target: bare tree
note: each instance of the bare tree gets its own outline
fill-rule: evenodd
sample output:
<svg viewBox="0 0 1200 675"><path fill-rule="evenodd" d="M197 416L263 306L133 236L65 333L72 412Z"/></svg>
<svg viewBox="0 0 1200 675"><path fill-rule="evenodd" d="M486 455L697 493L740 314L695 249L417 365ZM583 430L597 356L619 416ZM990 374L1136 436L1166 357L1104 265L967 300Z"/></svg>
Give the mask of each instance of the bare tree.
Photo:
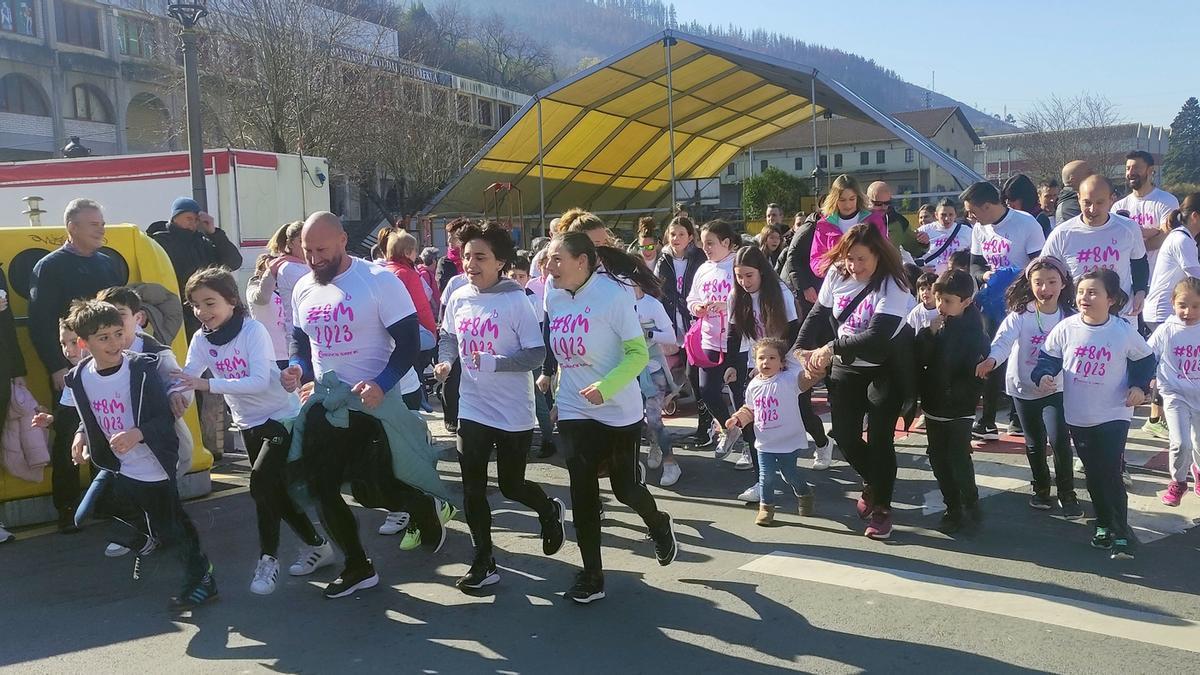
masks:
<svg viewBox="0 0 1200 675"><path fill-rule="evenodd" d="M502 15L494 11L477 22L475 36L479 68L485 80L506 88L528 91L536 91L555 80L554 61L549 49L543 44L512 28Z"/></svg>
<svg viewBox="0 0 1200 675"><path fill-rule="evenodd" d="M1011 144L1012 149L1020 153L1035 179L1057 177L1065 163L1077 159L1085 160L1098 172L1111 177L1120 174L1118 167L1123 166L1124 136L1116 127L1122 120L1115 106L1104 96L1087 93L1066 99L1053 95L1036 103L1033 108L1020 118L1020 123L1029 133L1014 137Z"/></svg>

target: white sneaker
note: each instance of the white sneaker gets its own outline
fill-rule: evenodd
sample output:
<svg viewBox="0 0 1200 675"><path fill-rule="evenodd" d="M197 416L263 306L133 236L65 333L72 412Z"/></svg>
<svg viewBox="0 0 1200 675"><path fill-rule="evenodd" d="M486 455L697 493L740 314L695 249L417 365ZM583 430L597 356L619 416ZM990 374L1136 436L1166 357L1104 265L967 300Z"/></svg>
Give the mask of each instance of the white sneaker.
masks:
<svg viewBox="0 0 1200 675"><path fill-rule="evenodd" d="M922 414L915 420L911 428L914 430L920 430L925 428L926 419L924 415Z"/></svg>
<svg viewBox="0 0 1200 675"><path fill-rule="evenodd" d="M1073 461L1073 468L1074 472L1080 474L1085 473L1084 465L1080 457L1075 457Z"/></svg>
<svg viewBox="0 0 1200 675"><path fill-rule="evenodd" d="M251 592L260 595L268 595L274 592L279 568L278 560L274 557L263 554L258 562L250 588Z"/></svg>
<svg viewBox="0 0 1200 675"><path fill-rule="evenodd" d="M319 546L303 546L296 560L289 568L289 574L293 576L304 576L312 573L320 567L331 565L335 562L333 548L328 540Z"/></svg>
<svg viewBox="0 0 1200 675"><path fill-rule="evenodd" d="M728 456L733 450L735 446L741 438L742 432L741 428L735 426L731 429L726 430L720 437L716 445L714 452L715 459L721 460Z"/></svg>
<svg viewBox="0 0 1200 675"><path fill-rule="evenodd" d="M750 444L745 444L739 457L735 465L735 469L740 470L748 470L754 467L753 457L754 449Z"/></svg>
<svg viewBox="0 0 1200 675"><path fill-rule="evenodd" d="M403 532L407 529L411 518L409 512L389 512L386 517L384 522L378 529L379 535L394 535Z"/></svg>
<svg viewBox="0 0 1200 675"><path fill-rule="evenodd" d="M756 483L739 495L738 499L746 503L753 504L757 504L761 502L760 484Z"/></svg>
<svg viewBox="0 0 1200 675"><path fill-rule="evenodd" d="M104 551L104 555L107 557L114 558L123 556L129 553L132 549L116 543L109 543Z"/></svg>
<svg viewBox="0 0 1200 675"><path fill-rule="evenodd" d="M1130 473L1127 469L1122 469L1122 480L1124 487L1128 490L1133 488L1134 484L1133 478Z"/></svg>
<svg viewBox="0 0 1200 675"><path fill-rule="evenodd" d="M662 475L660 479L660 487L670 487L677 483L681 475L681 470L677 462L662 463Z"/></svg>
<svg viewBox="0 0 1200 675"><path fill-rule="evenodd" d="M831 438L827 438L826 445L816 447L814 453L814 460L812 466L813 470L821 471L828 470L831 465L832 459L833 443Z"/></svg>
<svg viewBox="0 0 1200 675"><path fill-rule="evenodd" d="M0 523L0 544L7 543L14 540L15 536L10 532Z"/></svg>
<svg viewBox="0 0 1200 675"><path fill-rule="evenodd" d="M650 448L647 457L646 464L649 469L654 470L659 468L663 463L663 454L661 449L654 443Z"/></svg>

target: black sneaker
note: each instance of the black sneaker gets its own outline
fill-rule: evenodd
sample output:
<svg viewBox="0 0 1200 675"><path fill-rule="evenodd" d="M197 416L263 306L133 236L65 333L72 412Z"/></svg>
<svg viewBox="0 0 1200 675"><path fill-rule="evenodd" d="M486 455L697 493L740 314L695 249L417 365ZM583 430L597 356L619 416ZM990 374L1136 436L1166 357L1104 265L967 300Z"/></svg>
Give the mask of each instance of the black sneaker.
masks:
<svg viewBox="0 0 1200 675"><path fill-rule="evenodd" d="M1065 518L1070 519L1079 519L1084 516L1084 512L1076 497L1073 496L1060 499L1062 513Z"/></svg>
<svg viewBox="0 0 1200 675"><path fill-rule="evenodd" d="M662 512L665 522L650 531L651 537L654 541L655 553L658 563L663 566L669 565L675 558L678 551L678 547L673 525L673 520L669 514Z"/></svg>
<svg viewBox="0 0 1200 675"><path fill-rule="evenodd" d="M561 499L554 497L551 501L555 510L555 515L549 520L541 522L541 532L544 555L551 556L558 552L564 543L565 535L564 521L565 513L565 506Z"/></svg>
<svg viewBox="0 0 1200 675"><path fill-rule="evenodd" d="M461 590L475 590L498 583L500 579L493 557L485 560L478 560L473 564L468 572L457 580L455 586Z"/></svg>
<svg viewBox="0 0 1200 675"><path fill-rule="evenodd" d="M452 422L447 420L444 425L446 429L449 434L456 434L458 429L458 425L457 421Z"/></svg>
<svg viewBox="0 0 1200 675"><path fill-rule="evenodd" d="M544 459L551 457L556 453L556 447L553 441L543 439L541 443L540 449L537 454L537 458Z"/></svg>
<svg viewBox="0 0 1200 675"><path fill-rule="evenodd" d="M1134 553L1129 541L1123 538L1113 539L1111 550L1110 559L1115 560L1130 560L1134 559Z"/></svg>
<svg viewBox="0 0 1200 675"><path fill-rule="evenodd" d="M963 525L963 521L961 511L955 510L947 510L942 516L936 529L943 534L953 534L961 530Z"/></svg>
<svg viewBox="0 0 1200 675"><path fill-rule="evenodd" d="M211 564L207 572L197 581L186 585L180 595L170 598L168 605L171 610L180 611L189 610L212 601L218 597L218 591Z"/></svg>
<svg viewBox="0 0 1200 675"><path fill-rule="evenodd" d="M699 430L692 436L693 444L696 448L701 448L711 446L717 441L710 427L705 429Z"/></svg>
<svg viewBox="0 0 1200 675"><path fill-rule="evenodd" d="M998 440L999 436L998 429L994 423L990 424L984 424L981 422L976 422L972 428L972 437L978 440L990 441L991 440Z"/></svg>
<svg viewBox="0 0 1200 675"><path fill-rule="evenodd" d="M1048 491L1046 492L1035 492L1031 497L1028 504L1033 508L1039 510L1049 510L1053 508L1055 504L1055 500L1051 498Z"/></svg>
<svg viewBox="0 0 1200 675"><path fill-rule="evenodd" d="M64 509L58 512L57 528L58 534L76 534L82 530L75 524L75 514L74 509Z"/></svg>
<svg viewBox="0 0 1200 675"><path fill-rule="evenodd" d="M1097 527L1094 535L1091 541L1091 546L1098 549L1107 550L1113 548L1113 536L1104 528Z"/></svg>
<svg viewBox="0 0 1200 675"><path fill-rule="evenodd" d="M565 595L578 604L587 604L605 597L603 573L583 570L577 574L575 582Z"/></svg>
<svg viewBox="0 0 1200 675"><path fill-rule="evenodd" d="M346 567L338 578L327 586L324 591L325 597L329 599L341 598L352 594L359 590L374 587L379 583L379 579L369 559L364 566L357 568Z"/></svg>
<svg viewBox="0 0 1200 675"><path fill-rule="evenodd" d="M1011 435L1020 437L1024 437L1023 429L1019 420L1020 419L1013 417L1008 424L1008 433Z"/></svg>

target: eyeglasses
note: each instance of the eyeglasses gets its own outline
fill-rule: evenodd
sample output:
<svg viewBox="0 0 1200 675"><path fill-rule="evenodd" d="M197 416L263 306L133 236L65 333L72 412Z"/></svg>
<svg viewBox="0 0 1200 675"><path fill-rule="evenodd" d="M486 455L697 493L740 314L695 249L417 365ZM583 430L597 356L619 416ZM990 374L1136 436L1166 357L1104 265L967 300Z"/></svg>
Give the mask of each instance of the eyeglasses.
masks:
<svg viewBox="0 0 1200 675"><path fill-rule="evenodd" d="M891 200L884 201L872 200L872 205L875 207L886 207L891 205Z"/></svg>

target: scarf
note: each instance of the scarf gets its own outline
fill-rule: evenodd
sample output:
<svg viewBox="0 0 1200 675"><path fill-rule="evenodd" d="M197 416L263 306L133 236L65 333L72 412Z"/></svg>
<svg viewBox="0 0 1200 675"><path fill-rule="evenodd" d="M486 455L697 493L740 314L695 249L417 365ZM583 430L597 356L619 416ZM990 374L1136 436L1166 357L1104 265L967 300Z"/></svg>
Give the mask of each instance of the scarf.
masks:
<svg viewBox="0 0 1200 675"><path fill-rule="evenodd" d="M462 274L464 271L461 253L458 249L450 248L447 254L446 258L450 260L455 266L457 273Z"/></svg>
<svg viewBox="0 0 1200 675"><path fill-rule="evenodd" d="M224 345L230 342L241 332L245 318L245 311L240 305L235 309L231 318L215 330L210 330L206 328L202 328L204 337L212 344L218 346Z"/></svg>

